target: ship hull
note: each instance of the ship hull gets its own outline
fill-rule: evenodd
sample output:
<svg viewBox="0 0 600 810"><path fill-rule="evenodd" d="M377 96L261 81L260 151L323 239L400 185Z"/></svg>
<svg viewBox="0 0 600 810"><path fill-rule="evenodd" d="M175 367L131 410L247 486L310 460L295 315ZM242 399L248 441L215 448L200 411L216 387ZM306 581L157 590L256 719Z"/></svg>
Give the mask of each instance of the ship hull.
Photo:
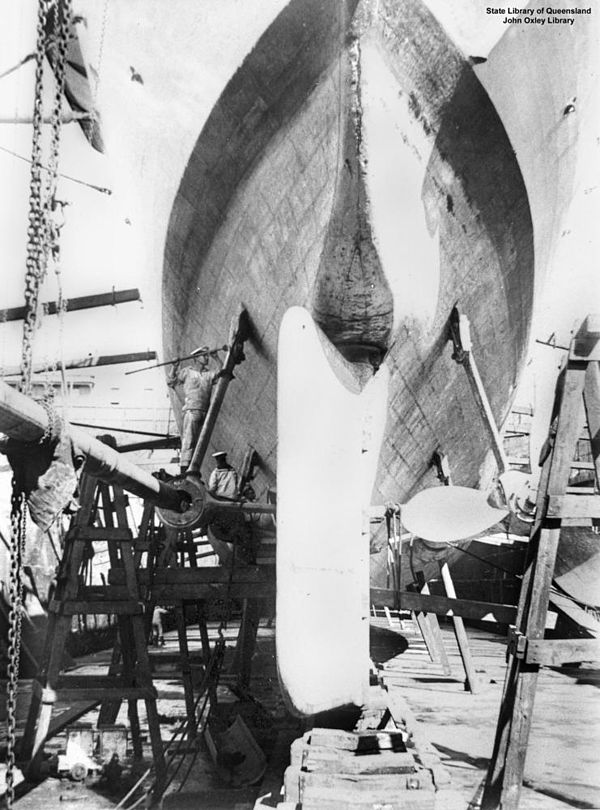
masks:
<svg viewBox="0 0 600 810"><path fill-rule="evenodd" d="M376 14L346 2L343 13L308 1L291 3L267 31L223 93L198 139L177 194L167 235L163 281L163 330L165 354L175 355L201 343L219 345L234 305L244 303L253 322L253 336L212 438L214 447L226 447L237 464L249 443L260 455L264 485L276 485L276 341L282 316L290 306L304 305L337 347L375 347L390 370L388 420L373 497L374 502L404 499L436 479L430 463L435 449L448 455L456 484L478 485L486 455L485 432L462 367L453 360L448 324L454 305L470 318L477 361L497 420L505 418L524 357L534 291L533 229L523 178L501 120L473 71L426 8L419 2L380 4ZM293 30L294 50L287 48Z"/></svg>

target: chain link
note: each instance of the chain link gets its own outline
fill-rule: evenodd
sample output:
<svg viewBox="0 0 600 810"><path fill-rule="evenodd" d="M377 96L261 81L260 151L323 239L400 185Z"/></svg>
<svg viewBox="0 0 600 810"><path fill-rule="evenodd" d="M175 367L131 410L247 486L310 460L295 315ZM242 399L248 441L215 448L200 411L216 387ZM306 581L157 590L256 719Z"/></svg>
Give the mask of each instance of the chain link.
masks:
<svg viewBox="0 0 600 810"><path fill-rule="evenodd" d="M26 310L23 327L23 352L21 376L21 390L28 395L31 391L33 337L38 315L39 290L46 274L49 257L58 262L59 257L59 227L54 220L55 210L63 204L56 200L61 127L62 102L64 93L66 57L72 16L71 0L39 0L38 12L35 89L30 186L29 220L25 283L25 302ZM49 157L46 169L47 175L46 183L42 183L43 164L41 151L43 110L43 63L47 42L46 26L50 10L54 15L54 33L50 47L54 48L53 68L55 77L55 92L51 120L52 131Z"/></svg>
<svg viewBox="0 0 600 810"><path fill-rule="evenodd" d="M23 328L20 388L26 395L31 393L33 339L38 315L39 290L45 276L49 256L58 261L58 238L60 227L56 227L53 217L57 205L56 192L61 125L61 113L64 90L66 55L71 18L71 0L38 0L35 86L28 222L28 236L25 273L25 313ZM14 785L16 738L16 709L23 609L22 567L25 553L26 530L25 499L14 478L11 502L11 546L9 588L10 609L9 618L7 680L7 740L6 805L9 810L13 807L15 796ZM52 116L52 132L46 184L42 184L42 170L43 78L45 53L48 42L46 27L50 11L54 13L54 45L56 49L54 63L56 86ZM55 427L54 414L49 412L48 432L53 434Z"/></svg>
<svg viewBox="0 0 600 810"><path fill-rule="evenodd" d="M11 505L11 544L9 590L10 609L9 617L7 678L7 745L6 798L7 808L12 808L14 801L14 779L16 736L16 709L21 631L23 588L21 574L21 568L24 551L26 527L25 523L24 498L13 477Z"/></svg>
<svg viewBox="0 0 600 810"><path fill-rule="evenodd" d="M28 223L28 239L26 261L25 288L25 315L23 323L23 339L20 387L23 393L30 394L31 388L33 334L36 322L43 234L42 175L42 153L43 91L43 73L46 37L46 22L49 5L48 0L39 0L38 9L33 124Z"/></svg>

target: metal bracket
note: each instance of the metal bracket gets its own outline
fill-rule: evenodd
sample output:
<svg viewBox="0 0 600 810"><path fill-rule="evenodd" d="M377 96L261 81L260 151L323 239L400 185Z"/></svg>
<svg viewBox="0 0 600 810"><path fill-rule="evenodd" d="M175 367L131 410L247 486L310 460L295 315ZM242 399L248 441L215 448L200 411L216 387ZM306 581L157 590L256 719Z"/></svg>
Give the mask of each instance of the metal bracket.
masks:
<svg viewBox="0 0 600 810"><path fill-rule="evenodd" d="M525 659L528 641L527 636L520 632L515 627L511 625L508 632L508 637L507 654L522 660Z"/></svg>
<svg viewBox="0 0 600 810"><path fill-rule="evenodd" d="M469 321L466 315L459 313L457 307L454 307L451 313L449 322L450 336L453 343L454 352L452 356L455 361L461 364L465 362L467 354L471 352L472 346Z"/></svg>
<svg viewBox="0 0 600 810"><path fill-rule="evenodd" d="M445 453L438 449L434 453L430 462L430 466L435 467L438 479L445 486L451 485L451 471L448 459Z"/></svg>

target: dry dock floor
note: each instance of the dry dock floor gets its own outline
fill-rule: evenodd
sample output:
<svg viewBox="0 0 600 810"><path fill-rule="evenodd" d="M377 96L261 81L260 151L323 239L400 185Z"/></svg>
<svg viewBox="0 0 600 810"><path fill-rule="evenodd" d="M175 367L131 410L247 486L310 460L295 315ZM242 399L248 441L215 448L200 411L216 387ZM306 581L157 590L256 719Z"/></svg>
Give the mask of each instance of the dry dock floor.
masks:
<svg viewBox="0 0 600 810"><path fill-rule="evenodd" d="M465 691L463 670L451 624L443 624L441 628L452 671L451 677L444 675L441 666L432 662L414 622L394 616L371 619L371 657L392 698L405 701L419 724L421 734L433 744L452 781L451 787L457 800L450 810L474 810L492 749L505 669L505 637L485 630L467 628L471 650L480 682L477 694ZM543 669L539 681L520 810L600 809L600 665L596 662L567 670ZM258 788L231 790L219 783L209 754L203 751L186 758L165 799L165 809L226 807L247 810L257 807L276 807L290 741L303 732L287 718L277 686L273 629L262 622L259 630L250 691L257 708L264 708L274 721L276 741L264 780ZM165 647L153 651L163 738L167 743L176 724L185 717L182 689L176 659L178 648L175 631L167 634ZM87 795L69 796L56 779L48 779L16 803L22 810L65 807L65 799L72 807L99 810L118 803L89 789ZM79 674L98 672L111 659L108 650L77 661ZM188 627L189 643L191 655L200 651L198 628ZM237 630L236 622L231 624L226 633L228 649L234 647ZM235 700L225 680L219 688L219 700ZM94 713L82 718L93 722ZM211 637L216 637L216 627L211 627ZM185 784L180 784L181 774L186 774ZM49 747L61 744L57 737ZM118 720L126 722L125 711Z"/></svg>
<svg viewBox="0 0 600 810"><path fill-rule="evenodd" d="M384 618L371 619L371 655L391 693L399 692L409 705L451 776L454 788L460 791L465 800L465 809L476 797L491 755L505 671L505 636L467 627L471 651L480 681L478 694L472 694L464 689L464 672L451 624L442 624L441 628L452 671L452 677L445 676L440 665L430 661L426 648L412 621L400 621L394 615L390 622ZM600 808L600 665L596 662L568 670L542 669L538 684L520 810L557 810L561 808Z"/></svg>

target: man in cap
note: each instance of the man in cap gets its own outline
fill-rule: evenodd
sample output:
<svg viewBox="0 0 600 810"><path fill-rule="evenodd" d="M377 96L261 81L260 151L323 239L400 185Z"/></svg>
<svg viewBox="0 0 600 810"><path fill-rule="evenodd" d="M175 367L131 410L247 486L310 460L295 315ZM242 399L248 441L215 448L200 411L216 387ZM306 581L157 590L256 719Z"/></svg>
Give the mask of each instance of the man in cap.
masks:
<svg viewBox="0 0 600 810"><path fill-rule="evenodd" d="M216 352L209 352L208 347L202 347L198 352L198 356L191 361L196 365L179 369L179 362L175 362L167 380L167 385L174 389L179 385L183 386L184 401L182 410L183 418L181 441L180 467L182 475L186 472L190 464L197 441L209 407L212 390L222 368L222 364ZM208 371L209 356L213 358L218 365L218 370Z"/></svg>
<svg viewBox="0 0 600 810"><path fill-rule="evenodd" d="M216 465L210 476L208 490L211 495L225 498L234 499L238 497L238 476L236 471L227 461L227 454L224 450L213 453Z"/></svg>

